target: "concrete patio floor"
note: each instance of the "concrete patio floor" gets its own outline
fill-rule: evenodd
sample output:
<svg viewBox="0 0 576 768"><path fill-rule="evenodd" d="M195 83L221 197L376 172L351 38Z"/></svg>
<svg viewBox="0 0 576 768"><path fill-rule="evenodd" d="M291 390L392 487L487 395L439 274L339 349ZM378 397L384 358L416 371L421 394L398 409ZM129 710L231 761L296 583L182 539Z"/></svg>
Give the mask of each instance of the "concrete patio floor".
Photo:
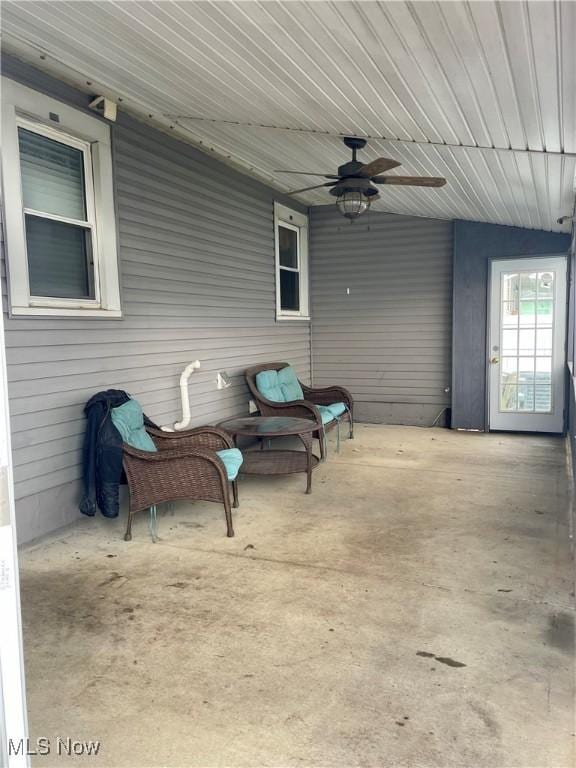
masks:
<svg viewBox="0 0 576 768"><path fill-rule="evenodd" d="M567 768L574 765L574 583L567 522L568 492L564 441L550 437L457 433L439 429L359 426L355 441L343 441L340 456L331 448L328 462L315 470L312 496L304 495L305 477L249 478L240 483L241 508L235 511L236 538L226 539L222 508L214 504L180 505L160 517L160 542L151 544L144 515L136 519L133 542L122 541L124 521L82 520L76 527L20 553L31 736L102 741L98 757L35 757L34 765L249 767L261 766Z"/></svg>

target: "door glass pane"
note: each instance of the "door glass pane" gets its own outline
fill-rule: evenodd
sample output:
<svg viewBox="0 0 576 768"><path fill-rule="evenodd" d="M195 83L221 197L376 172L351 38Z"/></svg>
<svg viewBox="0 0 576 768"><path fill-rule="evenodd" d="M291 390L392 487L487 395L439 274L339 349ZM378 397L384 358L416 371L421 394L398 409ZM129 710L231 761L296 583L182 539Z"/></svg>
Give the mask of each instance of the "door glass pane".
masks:
<svg viewBox="0 0 576 768"><path fill-rule="evenodd" d="M85 228L52 220L26 215L26 239L30 292L31 296L62 298L94 299L94 286L90 230Z"/></svg>
<svg viewBox="0 0 576 768"><path fill-rule="evenodd" d="M534 327L536 322L536 299L522 299L519 303L519 323L521 327Z"/></svg>
<svg viewBox="0 0 576 768"><path fill-rule="evenodd" d="M518 328L518 304L519 282L519 275L513 273L502 275L502 324L503 328Z"/></svg>
<svg viewBox="0 0 576 768"><path fill-rule="evenodd" d="M534 411L534 387L532 383L520 383L518 387L518 410L523 411Z"/></svg>
<svg viewBox="0 0 576 768"><path fill-rule="evenodd" d="M552 306L553 303L551 298L545 298L543 299L539 298L537 304L537 323L539 328L551 328L552 326L553 315Z"/></svg>
<svg viewBox="0 0 576 768"><path fill-rule="evenodd" d="M502 295L502 311L500 379L500 409L504 411L533 412L543 413L552 411L552 368L554 303L554 272L527 271L518 273L503 274L501 283ZM513 294L517 288L517 297Z"/></svg>
<svg viewBox="0 0 576 768"><path fill-rule="evenodd" d="M518 357L501 357L501 364L500 408L502 410L516 410L517 404L517 373Z"/></svg>
<svg viewBox="0 0 576 768"><path fill-rule="evenodd" d="M517 410L517 393L518 389L515 384L506 383L501 386L500 410L505 411L513 411Z"/></svg>
<svg viewBox="0 0 576 768"><path fill-rule="evenodd" d="M550 384L552 376L552 357L536 357L536 371L535 376L537 384Z"/></svg>
<svg viewBox="0 0 576 768"><path fill-rule="evenodd" d="M279 233L279 258L281 266L298 269L298 234L296 230L279 225L278 229Z"/></svg>
<svg viewBox="0 0 576 768"><path fill-rule="evenodd" d="M542 272L538 274L538 278L537 289L539 298L553 298L554 278L554 274L551 272Z"/></svg>
<svg viewBox="0 0 576 768"><path fill-rule="evenodd" d="M518 331L515 329L504 329L502 332L502 355L518 355Z"/></svg>
<svg viewBox="0 0 576 768"><path fill-rule="evenodd" d="M85 181L84 176L84 153L80 150L19 127L18 131L23 201L26 208L77 220L86 221Z"/></svg>
<svg viewBox="0 0 576 768"><path fill-rule="evenodd" d="M544 329L538 328L536 334L536 350L538 355L545 355L552 356L552 339L553 341L552 329Z"/></svg>
<svg viewBox="0 0 576 768"><path fill-rule="evenodd" d="M549 413L552 409L552 393L551 386L545 386L537 385L535 388L535 411L541 413Z"/></svg>
<svg viewBox="0 0 576 768"><path fill-rule="evenodd" d="M531 328L522 328L519 332L519 353L522 355L533 355L535 350L535 329Z"/></svg>
<svg viewBox="0 0 576 768"><path fill-rule="evenodd" d="M299 273L283 269L280 269L280 283L281 305L282 310L299 311Z"/></svg>
<svg viewBox="0 0 576 768"><path fill-rule="evenodd" d="M522 273L520 276L520 299L536 299L536 291L537 273Z"/></svg>

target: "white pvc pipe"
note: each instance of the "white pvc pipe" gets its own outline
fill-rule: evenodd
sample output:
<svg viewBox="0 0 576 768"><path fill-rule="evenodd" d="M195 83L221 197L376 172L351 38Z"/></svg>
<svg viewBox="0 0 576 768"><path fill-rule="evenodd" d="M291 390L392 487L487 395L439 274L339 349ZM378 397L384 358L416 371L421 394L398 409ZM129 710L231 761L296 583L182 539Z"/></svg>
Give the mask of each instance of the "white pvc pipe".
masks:
<svg viewBox="0 0 576 768"><path fill-rule="evenodd" d="M194 371L200 368L200 360L195 360L184 369L180 377L180 385L182 408L182 417L181 421L174 423L173 427L162 427L163 430L169 432L182 430L187 428L190 422L191 418L188 388L188 382L189 378Z"/></svg>

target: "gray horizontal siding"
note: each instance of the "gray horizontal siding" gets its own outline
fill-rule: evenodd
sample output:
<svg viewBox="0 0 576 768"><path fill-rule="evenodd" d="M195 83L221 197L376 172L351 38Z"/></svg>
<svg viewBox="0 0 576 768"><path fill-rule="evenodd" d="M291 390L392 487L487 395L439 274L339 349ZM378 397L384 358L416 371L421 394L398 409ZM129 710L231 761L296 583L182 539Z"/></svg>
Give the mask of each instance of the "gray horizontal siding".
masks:
<svg viewBox="0 0 576 768"><path fill-rule="evenodd" d="M276 322L273 217L274 192L170 137L123 117L114 129L114 165L120 253L123 320L113 321L97 319L6 318L6 338L16 497L20 511L19 532L21 541L39 535L70 520L77 514L70 500L78 498L84 425L83 406L90 396L103 388L123 388L139 399L149 417L161 424L170 424L181 417L179 379L183 367L198 357L203 367L190 378L190 397L194 425L210 423L247 411L248 395L242 372L249 364L281 359L291 360L303 380L310 380L310 331L308 322ZM216 389L216 371L225 369L231 374L232 386L223 392ZM5 268L2 264L2 297L7 306ZM64 85L53 84L59 96L59 88L71 97ZM67 509L63 511L54 500L63 499ZM62 489L72 483L76 490Z"/></svg>
<svg viewBox="0 0 576 768"><path fill-rule="evenodd" d="M315 385L324 386L337 382L349 388L355 397L357 418L362 421L429 424L450 402L450 394L445 392L451 377L452 232L451 222L370 212L365 218L351 224L340 216L333 205L311 208L311 251L313 255L311 278L313 379Z"/></svg>

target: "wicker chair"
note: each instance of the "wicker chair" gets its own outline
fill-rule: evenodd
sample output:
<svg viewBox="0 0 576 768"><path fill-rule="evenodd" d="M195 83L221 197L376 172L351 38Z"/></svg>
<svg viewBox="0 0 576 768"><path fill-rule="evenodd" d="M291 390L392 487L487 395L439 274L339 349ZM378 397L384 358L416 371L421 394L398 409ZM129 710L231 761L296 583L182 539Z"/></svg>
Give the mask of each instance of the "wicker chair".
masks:
<svg viewBox="0 0 576 768"><path fill-rule="evenodd" d="M324 388L317 388L309 387L300 382L305 399L288 402L278 402L266 399L259 391L256 384L256 377L259 372L270 370L278 371L288 366L286 362L273 362L250 367L245 372L246 381L252 395L259 408L261 414L265 416L283 416L313 419L318 423L319 430L314 433L314 437L319 440L321 457L325 458L325 450L324 439L325 433L337 426L338 422L334 420L324 425L317 405L328 405L338 402L344 402L347 407L346 412L340 417L340 421L347 421L349 425L349 436L352 440L354 426L353 415L354 401L349 391L343 387L337 385Z"/></svg>
<svg viewBox="0 0 576 768"><path fill-rule="evenodd" d="M230 500L230 484L224 464L215 452L234 447L231 437L220 428L208 426L172 433L146 426L146 430L152 438L159 452L142 451L123 443L123 465L129 488L130 499L127 527L124 540L131 540L131 526L134 513L167 501L184 500L203 500L223 503L228 537L234 537ZM239 507L237 482L232 481L233 507Z"/></svg>

